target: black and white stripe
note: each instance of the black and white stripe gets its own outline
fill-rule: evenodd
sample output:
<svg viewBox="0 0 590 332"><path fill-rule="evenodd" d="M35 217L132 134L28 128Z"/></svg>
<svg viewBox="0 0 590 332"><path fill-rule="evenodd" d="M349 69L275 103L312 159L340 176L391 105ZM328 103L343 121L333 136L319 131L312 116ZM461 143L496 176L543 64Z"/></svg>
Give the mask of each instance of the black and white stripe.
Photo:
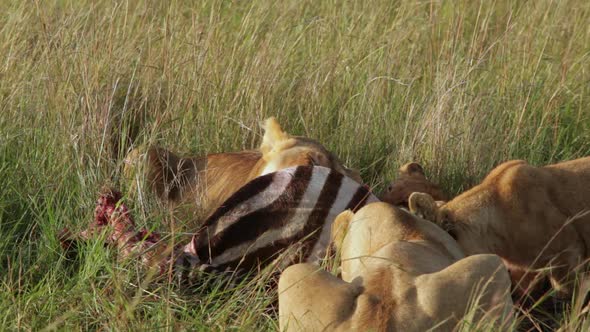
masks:
<svg viewBox="0 0 590 332"><path fill-rule="evenodd" d="M336 171L321 166L299 166L285 169L258 177L247 184L234 194L207 219L203 227L184 248L184 254L192 260L192 264L209 264L218 269L249 269L270 263L286 249L296 244L301 245L301 254L306 261L317 261L324 256L330 241L331 225L338 214L347 209L355 211L364 205L378 200L367 188Z"/></svg>

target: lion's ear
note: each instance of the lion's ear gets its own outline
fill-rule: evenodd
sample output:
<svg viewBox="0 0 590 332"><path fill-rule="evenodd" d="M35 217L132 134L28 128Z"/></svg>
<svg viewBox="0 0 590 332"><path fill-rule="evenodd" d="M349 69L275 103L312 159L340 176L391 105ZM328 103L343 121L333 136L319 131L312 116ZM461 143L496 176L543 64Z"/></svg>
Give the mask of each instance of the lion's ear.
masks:
<svg viewBox="0 0 590 332"><path fill-rule="evenodd" d="M400 167L399 171L400 175L406 175L410 176L418 174L424 176L425 176L425 174L423 168L420 164L413 162L404 165Z"/></svg>
<svg viewBox="0 0 590 332"><path fill-rule="evenodd" d="M125 157L123 161L123 174L126 180L132 180L136 173L140 163L142 162L143 157L145 161L145 157L147 152L147 148L142 146L135 148L128 153Z"/></svg>
<svg viewBox="0 0 590 332"><path fill-rule="evenodd" d="M288 139L289 139L289 135L285 132L282 129L275 117L271 117L266 119L262 125L265 132L263 138L262 143L260 147L260 151L264 154L268 153L279 143Z"/></svg>
<svg viewBox="0 0 590 332"><path fill-rule="evenodd" d="M438 212L439 208L437 204L430 194L415 192L409 196L408 203L409 208L412 213L424 219L429 220L435 222Z"/></svg>
<svg viewBox="0 0 590 332"><path fill-rule="evenodd" d="M340 251L343 242L348 230L350 222L355 214L351 210L347 210L340 213L335 219L331 227L331 244L335 247L336 251Z"/></svg>
<svg viewBox="0 0 590 332"><path fill-rule="evenodd" d="M322 166L330 168L333 166L330 161L328 157L324 154L321 153L317 151L308 151L307 155L312 166L313 165L318 166Z"/></svg>

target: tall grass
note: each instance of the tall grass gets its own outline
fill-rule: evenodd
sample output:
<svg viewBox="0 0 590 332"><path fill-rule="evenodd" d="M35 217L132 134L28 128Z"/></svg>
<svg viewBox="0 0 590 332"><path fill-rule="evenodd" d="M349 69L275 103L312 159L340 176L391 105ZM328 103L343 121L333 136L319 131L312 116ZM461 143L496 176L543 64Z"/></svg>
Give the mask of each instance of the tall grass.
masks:
<svg viewBox="0 0 590 332"><path fill-rule="evenodd" d="M150 143L193 154L253 148L259 143L259 121L274 114L289 132L319 139L351 166L360 168L365 179L377 188L395 175L398 165L417 160L452 194L475 184L494 165L506 159L523 158L537 165L590 155L590 2L581 0L547 1L294 1L88 1L82 0L0 1L0 125L0 310L5 329L141 329L145 328L192 329L276 329L275 317L269 305L274 296L259 285L243 285L239 290L187 295L165 284L143 285L133 264L116 263L109 251L98 244L85 246L77 268L63 259L56 237L61 227L82 228L91 217L97 191L104 183L119 183L123 156L133 146ZM135 207L139 223L153 228L169 216L152 205Z"/></svg>

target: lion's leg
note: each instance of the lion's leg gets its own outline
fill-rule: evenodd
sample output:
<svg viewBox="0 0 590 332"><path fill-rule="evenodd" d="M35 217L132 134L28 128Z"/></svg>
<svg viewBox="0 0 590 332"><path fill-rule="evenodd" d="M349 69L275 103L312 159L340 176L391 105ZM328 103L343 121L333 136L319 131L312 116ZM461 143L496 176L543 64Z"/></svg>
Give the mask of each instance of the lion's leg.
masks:
<svg viewBox="0 0 590 332"><path fill-rule="evenodd" d="M575 270L582 261L586 251L583 240L580 233L572 223L568 217L562 213L556 207L546 203L543 211L535 211L540 213L542 218L538 220L531 219L527 229L529 230L528 235L530 239L529 244L534 242L534 248L529 246L528 250L536 253L533 261L528 262L528 266L533 269L538 269L549 268L548 273L549 280L553 288L556 292L556 296L560 298L569 298L573 294L575 275ZM530 230L535 230L533 234Z"/></svg>
<svg viewBox="0 0 590 332"><path fill-rule="evenodd" d="M361 294L363 288L345 282L333 276L316 265L306 263L291 266L282 273L279 282L279 323L281 331L318 331L336 328L351 317L355 309L356 298Z"/></svg>
<svg viewBox="0 0 590 332"><path fill-rule="evenodd" d="M552 260L548 263L551 267L549 277L552 286L556 292L556 296L561 299L567 299L571 298L575 286L576 276L576 271L582 261L582 253L581 248L575 247L571 247L559 254Z"/></svg>
<svg viewBox="0 0 590 332"><path fill-rule="evenodd" d="M549 277L552 286L556 291L556 297L564 299L569 299L573 293L576 270L577 270L585 255L585 248L583 239L573 224L566 224L560 228L550 241L549 250L552 254L548 256L548 260L545 266L551 266ZM556 212L552 220L568 220L567 216L561 214Z"/></svg>

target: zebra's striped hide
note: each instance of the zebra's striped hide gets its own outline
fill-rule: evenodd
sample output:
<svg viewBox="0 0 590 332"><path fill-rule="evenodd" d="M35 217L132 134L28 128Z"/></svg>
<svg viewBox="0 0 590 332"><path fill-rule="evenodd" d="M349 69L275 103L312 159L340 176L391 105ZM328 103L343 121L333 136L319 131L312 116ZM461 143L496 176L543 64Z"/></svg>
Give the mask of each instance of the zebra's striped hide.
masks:
<svg viewBox="0 0 590 332"><path fill-rule="evenodd" d="M300 166L285 169L256 178L247 184L234 194L206 220L203 227L184 248L185 261L181 263L187 268L207 264L217 269L249 269L266 265L272 262L286 249L298 246L297 257L293 257L284 264L289 264L302 260L315 262L324 257L330 242L331 226L337 215L348 209L355 211L365 205L378 200L366 187L334 170L317 166Z"/></svg>

